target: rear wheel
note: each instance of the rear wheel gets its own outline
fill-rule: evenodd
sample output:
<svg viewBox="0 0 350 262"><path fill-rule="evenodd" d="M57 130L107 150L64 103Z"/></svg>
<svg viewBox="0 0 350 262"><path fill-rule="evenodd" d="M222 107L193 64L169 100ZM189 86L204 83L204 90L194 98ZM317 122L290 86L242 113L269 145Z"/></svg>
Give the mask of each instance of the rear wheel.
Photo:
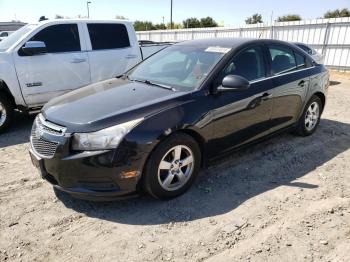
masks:
<svg viewBox="0 0 350 262"><path fill-rule="evenodd" d="M10 125L12 121L14 112L14 108L13 104L7 95L1 92L0 93L0 133L4 132Z"/></svg>
<svg viewBox="0 0 350 262"><path fill-rule="evenodd" d="M307 104L303 113L299 120L298 125L295 132L297 135L304 136L308 136L314 133L316 130L319 124L322 110L323 110L323 105L321 99L317 96L313 96L309 101Z"/></svg>
<svg viewBox="0 0 350 262"><path fill-rule="evenodd" d="M184 134L177 134L172 136L160 144L151 155L145 169L143 180L144 187L147 192L154 197L160 199L167 199L176 197L184 193L192 184L200 169L201 155L200 149L196 141L191 136Z"/></svg>

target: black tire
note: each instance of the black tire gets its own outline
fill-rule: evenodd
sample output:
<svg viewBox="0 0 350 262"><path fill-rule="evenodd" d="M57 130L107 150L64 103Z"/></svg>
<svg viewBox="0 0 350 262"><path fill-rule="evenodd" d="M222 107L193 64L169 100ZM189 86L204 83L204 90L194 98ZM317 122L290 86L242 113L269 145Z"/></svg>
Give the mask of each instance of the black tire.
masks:
<svg viewBox="0 0 350 262"><path fill-rule="evenodd" d="M13 119L14 111L14 106L10 98L6 93L0 92L0 129L0 133L3 133L11 124ZM1 121L4 116L4 112L6 114L5 118L3 122ZM1 110L2 107L3 110Z"/></svg>
<svg viewBox="0 0 350 262"><path fill-rule="evenodd" d="M318 96L312 96L311 98L306 105L302 115L301 116L297 124L296 128L294 132L296 135L303 136L309 136L313 134L316 130L320 122L321 114L323 110L323 104L321 100ZM306 116L309 108L313 103L317 103L319 108L319 113L317 121L313 128L311 130L306 127Z"/></svg>
<svg viewBox="0 0 350 262"><path fill-rule="evenodd" d="M190 136L182 133L178 133L171 136L160 144L151 154L148 160L144 170L143 178L143 187L145 191L155 198L164 200L174 198L186 192L190 188L199 172L201 164L201 151L199 146L197 142ZM158 178L158 169L162 160L172 148L177 146L184 146L190 149L194 160L192 172L189 176L187 181L179 188L175 190L170 191L163 188ZM165 170L164 172L169 172Z"/></svg>

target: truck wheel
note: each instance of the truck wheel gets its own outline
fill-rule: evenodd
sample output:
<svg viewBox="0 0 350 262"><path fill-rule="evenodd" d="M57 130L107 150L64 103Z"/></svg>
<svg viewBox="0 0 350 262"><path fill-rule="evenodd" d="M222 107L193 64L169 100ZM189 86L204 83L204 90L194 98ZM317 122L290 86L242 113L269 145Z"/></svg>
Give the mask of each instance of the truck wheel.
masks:
<svg viewBox="0 0 350 262"><path fill-rule="evenodd" d="M175 134L164 141L152 152L144 170L143 181L144 189L152 196L158 199L168 199L176 197L184 193L193 183L200 169L201 155L200 147L197 143L191 136L184 134Z"/></svg>
<svg viewBox="0 0 350 262"><path fill-rule="evenodd" d="M14 108L13 104L9 98L8 95L5 94L0 92L0 133L4 132L10 125L12 121L14 112Z"/></svg>

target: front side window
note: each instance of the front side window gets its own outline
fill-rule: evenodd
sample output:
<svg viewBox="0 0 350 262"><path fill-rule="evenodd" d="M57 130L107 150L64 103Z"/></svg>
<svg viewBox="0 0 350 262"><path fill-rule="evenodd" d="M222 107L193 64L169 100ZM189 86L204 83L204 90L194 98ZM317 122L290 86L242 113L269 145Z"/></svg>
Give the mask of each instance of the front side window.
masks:
<svg viewBox="0 0 350 262"><path fill-rule="evenodd" d="M157 83L174 87L186 91L192 90L198 87L214 67L227 52L220 52L220 48L215 49L206 47L185 46L181 45L180 46L174 45L163 50L147 59L129 73L128 78L136 80L148 80Z"/></svg>
<svg viewBox="0 0 350 262"><path fill-rule="evenodd" d="M61 24L49 26L43 29L30 39L30 41L41 41L45 43L48 54L49 53L72 52L81 51L79 33L77 24Z"/></svg>
<svg viewBox="0 0 350 262"><path fill-rule="evenodd" d="M241 76L245 78L249 81L257 80L265 77L266 75L265 65L263 57L263 49L259 46L249 48L240 52L236 55L234 57L228 64L219 77L219 85L225 76L230 75L237 75Z"/></svg>
<svg viewBox="0 0 350 262"><path fill-rule="evenodd" d="M94 24L89 24L87 25L90 37L92 48L92 50L97 50L112 49L129 47L130 43L128 33L125 25L121 24L105 24L98 23Z"/></svg>
<svg viewBox="0 0 350 262"><path fill-rule="evenodd" d="M271 58L271 65L272 73L275 75L286 73L295 70L297 67L297 65L293 50L287 47L281 46L269 46L269 51Z"/></svg>

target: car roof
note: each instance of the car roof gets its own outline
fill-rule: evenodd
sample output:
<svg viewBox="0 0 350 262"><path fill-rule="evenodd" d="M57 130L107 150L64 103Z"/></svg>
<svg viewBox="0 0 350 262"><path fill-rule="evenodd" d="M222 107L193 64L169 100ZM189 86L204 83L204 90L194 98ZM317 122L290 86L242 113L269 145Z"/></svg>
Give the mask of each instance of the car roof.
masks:
<svg viewBox="0 0 350 262"><path fill-rule="evenodd" d="M191 40L178 43L175 45L186 46L191 46L208 47L215 46L224 47L232 49L234 49L245 45L257 43L264 44L281 44L291 46L293 46L289 43L284 41L269 39L244 38L239 37L235 38L234 37L230 37L228 38L215 38L205 39Z"/></svg>

